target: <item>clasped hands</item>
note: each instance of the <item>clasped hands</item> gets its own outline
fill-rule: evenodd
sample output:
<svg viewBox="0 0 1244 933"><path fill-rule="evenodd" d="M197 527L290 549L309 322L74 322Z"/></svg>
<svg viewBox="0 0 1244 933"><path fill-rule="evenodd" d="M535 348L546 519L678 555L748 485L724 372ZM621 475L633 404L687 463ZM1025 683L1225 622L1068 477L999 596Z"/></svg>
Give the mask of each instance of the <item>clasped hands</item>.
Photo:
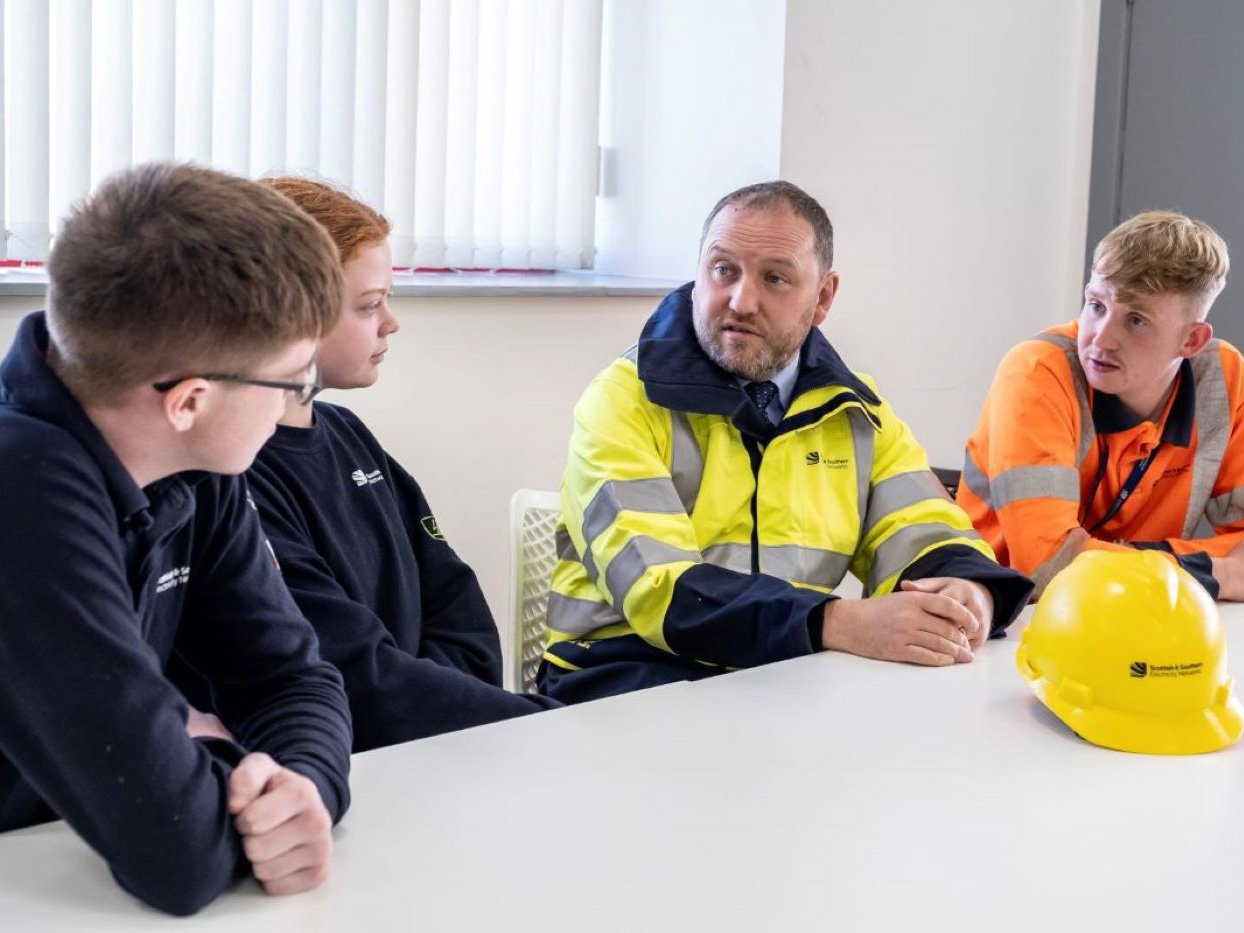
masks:
<svg viewBox="0 0 1244 933"><path fill-rule="evenodd" d="M822 646L827 650L844 651L866 657L931 666L946 666L973 660L975 651L989 636L994 607L991 592L980 583L957 578L937 577L902 582L898 591L880 597L831 600L824 608Z"/></svg>

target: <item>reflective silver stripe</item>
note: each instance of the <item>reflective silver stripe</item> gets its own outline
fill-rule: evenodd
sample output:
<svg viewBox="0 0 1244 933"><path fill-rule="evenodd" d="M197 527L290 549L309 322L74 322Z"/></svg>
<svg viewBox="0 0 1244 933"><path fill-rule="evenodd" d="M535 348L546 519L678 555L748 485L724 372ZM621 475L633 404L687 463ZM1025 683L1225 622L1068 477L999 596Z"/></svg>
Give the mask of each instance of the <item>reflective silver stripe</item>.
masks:
<svg viewBox="0 0 1244 933"><path fill-rule="evenodd" d="M620 611L627 594L649 568L669 563L684 561L701 561L701 554L697 551L681 549L647 536L636 536L631 538L610 562L605 574L607 588L614 606Z"/></svg>
<svg viewBox="0 0 1244 933"><path fill-rule="evenodd" d="M589 548L583 556L582 561L585 572L594 585L599 583L599 574L595 564L595 560Z"/></svg>
<svg viewBox="0 0 1244 933"><path fill-rule="evenodd" d="M581 563L587 575L593 583L597 582L598 576L593 558L589 549L587 553L581 557L578 553L568 532L564 525L559 523L555 532L554 541L557 559L563 561Z"/></svg>
<svg viewBox="0 0 1244 933"><path fill-rule="evenodd" d="M995 512L1011 502L1029 498L1049 497L1080 503L1079 471L1092 448L1096 436L1089 399L1087 381L1079 361L1075 340L1062 334L1041 333L1030 339L1049 344L1063 351L1072 375L1079 412L1080 428L1075 469L1050 465L1021 466L1005 471L991 480L965 450L962 483Z"/></svg>
<svg viewBox="0 0 1244 933"><path fill-rule="evenodd" d="M560 633L572 635L583 635L601 627L623 621L620 615L608 604L566 596L553 591L549 596L547 619L549 628Z"/></svg>
<svg viewBox="0 0 1244 933"><path fill-rule="evenodd" d="M1035 584L1033 599L1039 597L1052 578L1069 564L1082 550L1089 537L1083 529L1077 528L1070 533L1056 552L1032 572L1031 577Z"/></svg>
<svg viewBox="0 0 1244 933"><path fill-rule="evenodd" d="M894 574L899 572L912 562L920 552L932 545L954 538L980 539L975 531L957 529L945 523L920 523L906 526L900 529L881 543L876 550L868 578L868 592L874 592L881 583Z"/></svg>
<svg viewBox="0 0 1244 933"><path fill-rule="evenodd" d="M1066 335L1043 332L1036 335L1031 339L1051 344L1067 352L1074 352L1076 349L1076 344L1074 340Z"/></svg>
<svg viewBox="0 0 1244 933"><path fill-rule="evenodd" d="M1213 526L1225 526L1244 520L1244 487L1238 487L1211 499L1207 505L1204 513L1206 517Z"/></svg>
<svg viewBox="0 0 1244 933"><path fill-rule="evenodd" d="M560 524L556 528L554 540L556 554L559 560L566 561L577 561L579 558L569 534L564 525Z"/></svg>
<svg viewBox="0 0 1244 933"><path fill-rule="evenodd" d="M975 495L996 511L1014 502L1032 498L1055 498L1080 503L1080 474L1076 468L1050 465L1022 466L1005 471L991 481L966 453L962 481Z"/></svg>
<svg viewBox="0 0 1244 933"><path fill-rule="evenodd" d="M876 428L864 413L853 408L847 411L852 432L854 463L857 475L857 501L859 513L860 529L864 528L867 516L871 478L871 470L874 456Z"/></svg>
<svg viewBox="0 0 1244 933"><path fill-rule="evenodd" d="M929 499L945 499L945 489L929 470L920 470L902 473L889 477L872 487L867 507L867 514L864 530L866 536L879 521L890 515Z"/></svg>
<svg viewBox="0 0 1244 933"><path fill-rule="evenodd" d="M694 508L702 480L704 469L703 456L685 413L678 411L670 411L672 436L670 469L672 482L685 511L689 516Z"/></svg>
<svg viewBox="0 0 1244 933"><path fill-rule="evenodd" d="M1078 357L1076 341L1065 335L1046 333L1040 333L1032 339L1051 344L1064 351L1073 380L1080 413L1081 428L1076 463L1077 470L1083 464L1096 437L1089 400L1087 381Z"/></svg>
<svg viewBox="0 0 1244 933"><path fill-rule="evenodd" d="M1192 361L1195 387L1195 414L1197 445L1193 463L1190 492L1181 538L1192 537L1202 517L1206 515L1213 486L1223 461L1230 432L1230 410L1228 394L1218 349L1220 341L1214 338Z"/></svg>
<svg viewBox="0 0 1244 933"><path fill-rule="evenodd" d="M1096 433L1089 400L1086 379L1078 361L1078 356L1071 361L1073 377L1076 387L1077 400L1079 405L1080 422L1081 428L1076 463L1077 470L1081 467L1086 459L1095 441Z"/></svg>
<svg viewBox="0 0 1244 933"><path fill-rule="evenodd" d="M965 450L964 465L961 476L961 483L965 485L981 500L987 504L990 502L990 486L987 476L976 464L969 453Z"/></svg>
<svg viewBox="0 0 1244 933"><path fill-rule="evenodd" d="M1069 467L1046 465L1016 467L1005 471L994 478L989 484L990 497L988 501L995 511L1013 502L1033 498L1054 498L1080 503L1080 475L1077 469Z"/></svg>
<svg viewBox="0 0 1244 933"><path fill-rule="evenodd" d="M774 545L760 547L760 572L792 582L808 583L832 588L839 584L848 571L853 555L828 550L794 545Z"/></svg>
<svg viewBox="0 0 1244 933"><path fill-rule="evenodd" d="M708 546L703 552L703 559L705 563L742 573L751 573L751 546L746 544L726 543Z"/></svg>
<svg viewBox="0 0 1244 933"><path fill-rule="evenodd" d="M682 504L670 480L664 477L643 479L608 481L599 488L584 511L583 530L585 542L589 548L598 536L610 527L622 510L666 514L683 512Z"/></svg>

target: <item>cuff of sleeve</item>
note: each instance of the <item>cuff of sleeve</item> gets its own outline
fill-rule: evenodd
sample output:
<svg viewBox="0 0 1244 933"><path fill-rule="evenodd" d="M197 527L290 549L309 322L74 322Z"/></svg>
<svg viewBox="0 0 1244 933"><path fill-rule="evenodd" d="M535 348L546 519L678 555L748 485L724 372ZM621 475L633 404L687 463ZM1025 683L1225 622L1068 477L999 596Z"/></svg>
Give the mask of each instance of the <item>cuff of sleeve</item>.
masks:
<svg viewBox="0 0 1244 933"><path fill-rule="evenodd" d="M238 766L238 765L248 752L234 741L212 736L213 737L198 737L194 740L202 745L216 759L227 765L230 771Z"/></svg>
<svg viewBox="0 0 1244 933"><path fill-rule="evenodd" d="M318 768L304 761L284 761L280 763L293 771L311 780L315 785L334 825L336 825L344 815L349 806L349 792L345 787L340 785Z"/></svg>
<svg viewBox="0 0 1244 933"><path fill-rule="evenodd" d="M1180 566L1197 580L1216 601L1219 595L1219 585L1212 571L1212 559L1208 553L1202 551L1184 555L1176 555L1167 541L1138 541L1129 543L1133 548L1159 550L1170 555Z"/></svg>
<svg viewBox="0 0 1244 933"><path fill-rule="evenodd" d="M1196 579L1207 591L1212 598L1216 600L1219 598L1219 584L1212 571L1212 560L1209 554L1205 552L1197 552L1186 555L1177 555L1176 559L1181 567Z"/></svg>
<svg viewBox="0 0 1244 933"><path fill-rule="evenodd" d="M810 644L813 652L823 651L824 612L828 603L840 597L831 596L810 609L806 621Z"/></svg>
<svg viewBox="0 0 1244 933"><path fill-rule="evenodd" d="M934 577L953 577L980 583L990 591L994 605L990 636L1000 638L1026 605L1034 589L1033 581L1011 569L1003 567L967 545L953 544L937 548L916 560L903 571L898 582Z"/></svg>

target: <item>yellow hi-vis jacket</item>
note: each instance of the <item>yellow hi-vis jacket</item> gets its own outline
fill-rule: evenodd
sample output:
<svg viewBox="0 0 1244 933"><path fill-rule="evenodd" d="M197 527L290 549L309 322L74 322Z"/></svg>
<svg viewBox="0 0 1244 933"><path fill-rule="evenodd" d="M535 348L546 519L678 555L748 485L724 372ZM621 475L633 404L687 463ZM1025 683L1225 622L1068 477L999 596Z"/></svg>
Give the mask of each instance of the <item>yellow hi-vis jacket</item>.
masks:
<svg viewBox="0 0 1244 933"><path fill-rule="evenodd" d="M746 667L820 650L821 609L849 569L871 594L888 594L902 578L953 576L979 580L995 592L995 627L1008 623L1028 599L1029 582L992 561L992 553L931 473L925 452L869 382L852 374L815 327L805 342L793 398L780 425L769 427L734 378L707 360L692 333L689 285L669 295L648 323L639 344L600 373L578 403L562 491L563 517L548 613L550 641L544 659L564 672L623 659L667 664L671 653L695 666Z"/></svg>

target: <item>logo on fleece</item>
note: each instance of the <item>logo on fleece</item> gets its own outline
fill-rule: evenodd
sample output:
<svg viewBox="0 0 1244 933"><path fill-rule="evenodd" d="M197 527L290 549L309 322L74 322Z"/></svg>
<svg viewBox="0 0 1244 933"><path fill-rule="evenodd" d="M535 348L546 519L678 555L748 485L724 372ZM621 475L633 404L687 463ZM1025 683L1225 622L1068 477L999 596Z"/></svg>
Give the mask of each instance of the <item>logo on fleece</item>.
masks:
<svg viewBox="0 0 1244 933"><path fill-rule="evenodd" d="M357 469L351 472L351 478L357 487L361 487L383 481L384 477L379 470L375 470L365 473L361 469Z"/></svg>
<svg viewBox="0 0 1244 933"><path fill-rule="evenodd" d="M421 518L421 524L426 533L435 540L441 541L445 541L445 538L439 527L437 520L433 515L428 515Z"/></svg>
<svg viewBox="0 0 1244 933"><path fill-rule="evenodd" d="M184 585L188 582L190 575L190 566L175 568L160 575L157 579L155 593L159 594L178 586Z"/></svg>

